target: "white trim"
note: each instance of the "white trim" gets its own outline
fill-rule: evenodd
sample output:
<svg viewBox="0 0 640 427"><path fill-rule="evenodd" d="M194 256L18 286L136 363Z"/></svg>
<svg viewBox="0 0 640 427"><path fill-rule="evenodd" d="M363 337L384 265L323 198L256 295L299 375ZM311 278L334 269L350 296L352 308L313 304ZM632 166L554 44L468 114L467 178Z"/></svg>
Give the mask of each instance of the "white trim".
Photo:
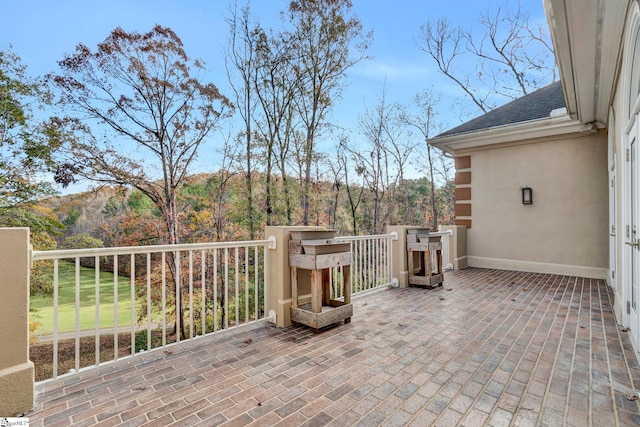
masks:
<svg viewBox="0 0 640 427"><path fill-rule="evenodd" d="M616 77L618 72L622 55L622 46L625 18L629 1L594 1L582 2L567 0L543 0L564 91L569 114L585 123L598 122L605 124L608 117L608 110L614 91Z"/></svg>
<svg viewBox="0 0 640 427"><path fill-rule="evenodd" d="M631 101L629 96L631 91L631 79L637 76L631 75L634 58L636 52L632 49L636 48L635 44L640 30L640 5L634 3L630 8L628 22L628 32L625 39L625 45L628 51L625 56L622 77L623 81L622 85L623 89L623 100L625 115L627 122L626 132L629 133L635 121L637 115L640 110L640 96Z"/></svg>
<svg viewBox="0 0 640 427"><path fill-rule="evenodd" d="M541 138L556 137L562 135L573 133L579 133L585 125L576 120L571 120L568 114L560 117L546 118L508 125L495 127L483 130L447 136L437 137L428 141L432 145L448 152L453 153L457 150L482 147L492 145L504 143L510 143L537 138Z"/></svg>
<svg viewBox="0 0 640 427"><path fill-rule="evenodd" d="M606 280L609 270L605 267L594 267L548 263L496 258L472 256L467 257L469 267L475 267L505 270L520 271L540 273L565 275Z"/></svg>
<svg viewBox="0 0 640 427"><path fill-rule="evenodd" d="M617 193L618 189L617 162L616 129L616 118L614 108L611 107L609 113L608 148L608 190L609 198L608 202L609 206L609 271L607 275L608 284L612 289L614 293L618 292L616 283L620 274L617 269L618 261L618 238L619 234L618 219L618 197Z"/></svg>

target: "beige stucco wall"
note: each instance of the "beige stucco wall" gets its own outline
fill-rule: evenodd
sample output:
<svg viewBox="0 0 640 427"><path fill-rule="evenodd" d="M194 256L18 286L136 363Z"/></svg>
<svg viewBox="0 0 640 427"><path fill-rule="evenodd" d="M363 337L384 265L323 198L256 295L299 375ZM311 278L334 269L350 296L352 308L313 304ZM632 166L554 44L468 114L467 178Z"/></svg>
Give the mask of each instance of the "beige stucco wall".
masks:
<svg viewBox="0 0 640 427"><path fill-rule="evenodd" d="M554 140L499 147L457 154L471 156L472 227L468 231L468 262L470 266L572 274L590 277L605 278L608 264L608 233L607 140L605 131L589 135L579 134ZM533 205L521 204L521 189L525 185L533 188Z"/></svg>
<svg viewBox="0 0 640 427"><path fill-rule="evenodd" d="M26 412L34 407L34 368L32 363L29 359L29 332L28 328L29 314L29 228L0 228L0 290L2 294L2 308L0 312L0 347L0 416L13 416Z"/></svg>

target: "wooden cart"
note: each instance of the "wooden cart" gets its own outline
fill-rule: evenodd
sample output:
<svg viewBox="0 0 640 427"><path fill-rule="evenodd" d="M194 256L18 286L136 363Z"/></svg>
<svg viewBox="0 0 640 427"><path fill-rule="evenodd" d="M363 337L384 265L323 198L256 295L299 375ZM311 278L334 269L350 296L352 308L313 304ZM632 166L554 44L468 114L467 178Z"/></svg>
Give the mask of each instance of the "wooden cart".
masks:
<svg viewBox="0 0 640 427"><path fill-rule="evenodd" d="M351 302L350 264L351 260L350 243L337 241L332 239L307 239L303 240L290 240L289 245L289 262L291 269L292 302L291 309L291 319L294 324L303 324L309 326L317 333L324 327L343 321L348 324L354 311ZM299 283L298 277L299 269L310 270L311 299L310 303L300 304L298 287ZM331 299L330 290L330 280L331 268L341 267L344 295L343 300Z"/></svg>
<svg viewBox="0 0 640 427"><path fill-rule="evenodd" d="M410 286L417 286L433 288L442 285L444 278L442 270L442 246L439 237L429 237L429 230L417 229L409 229L407 235L408 269L409 274L408 281Z"/></svg>

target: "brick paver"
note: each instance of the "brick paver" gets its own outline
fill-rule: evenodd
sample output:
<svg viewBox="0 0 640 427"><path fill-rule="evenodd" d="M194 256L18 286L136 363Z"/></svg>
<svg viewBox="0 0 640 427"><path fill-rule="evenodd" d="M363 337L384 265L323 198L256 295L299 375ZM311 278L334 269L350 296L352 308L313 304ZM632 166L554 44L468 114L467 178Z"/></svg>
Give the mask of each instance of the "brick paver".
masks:
<svg viewBox="0 0 640 427"><path fill-rule="evenodd" d="M640 382L640 368L626 333L616 325L612 310L613 296L604 281L574 277L470 268L445 274L445 286L435 289L387 289L354 299L353 321L315 335L307 328L278 329L264 324L173 346L170 351L156 351L37 386L37 407L28 415L32 426L99 425L316 426L374 425L501 426L517 425L640 426L640 409L636 399Z"/></svg>

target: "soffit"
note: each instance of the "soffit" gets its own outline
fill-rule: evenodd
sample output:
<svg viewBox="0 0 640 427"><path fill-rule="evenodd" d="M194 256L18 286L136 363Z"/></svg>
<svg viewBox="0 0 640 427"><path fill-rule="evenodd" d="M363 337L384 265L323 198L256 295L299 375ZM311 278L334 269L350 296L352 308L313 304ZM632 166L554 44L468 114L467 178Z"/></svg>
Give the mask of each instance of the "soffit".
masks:
<svg viewBox="0 0 640 427"><path fill-rule="evenodd" d="M571 117L583 123L595 122L601 127L606 126L620 57L626 10L631 0L543 0L552 37L558 66L565 91L567 110Z"/></svg>
<svg viewBox="0 0 640 427"><path fill-rule="evenodd" d="M501 144L509 144L519 142L534 142L546 138L554 138L560 135L579 134L584 130L584 125L577 120L573 120L567 115L556 116L514 124L447 136L441 136L428 140L428 143L445 151L452 154L471 149L480 149Z"/></svg>

